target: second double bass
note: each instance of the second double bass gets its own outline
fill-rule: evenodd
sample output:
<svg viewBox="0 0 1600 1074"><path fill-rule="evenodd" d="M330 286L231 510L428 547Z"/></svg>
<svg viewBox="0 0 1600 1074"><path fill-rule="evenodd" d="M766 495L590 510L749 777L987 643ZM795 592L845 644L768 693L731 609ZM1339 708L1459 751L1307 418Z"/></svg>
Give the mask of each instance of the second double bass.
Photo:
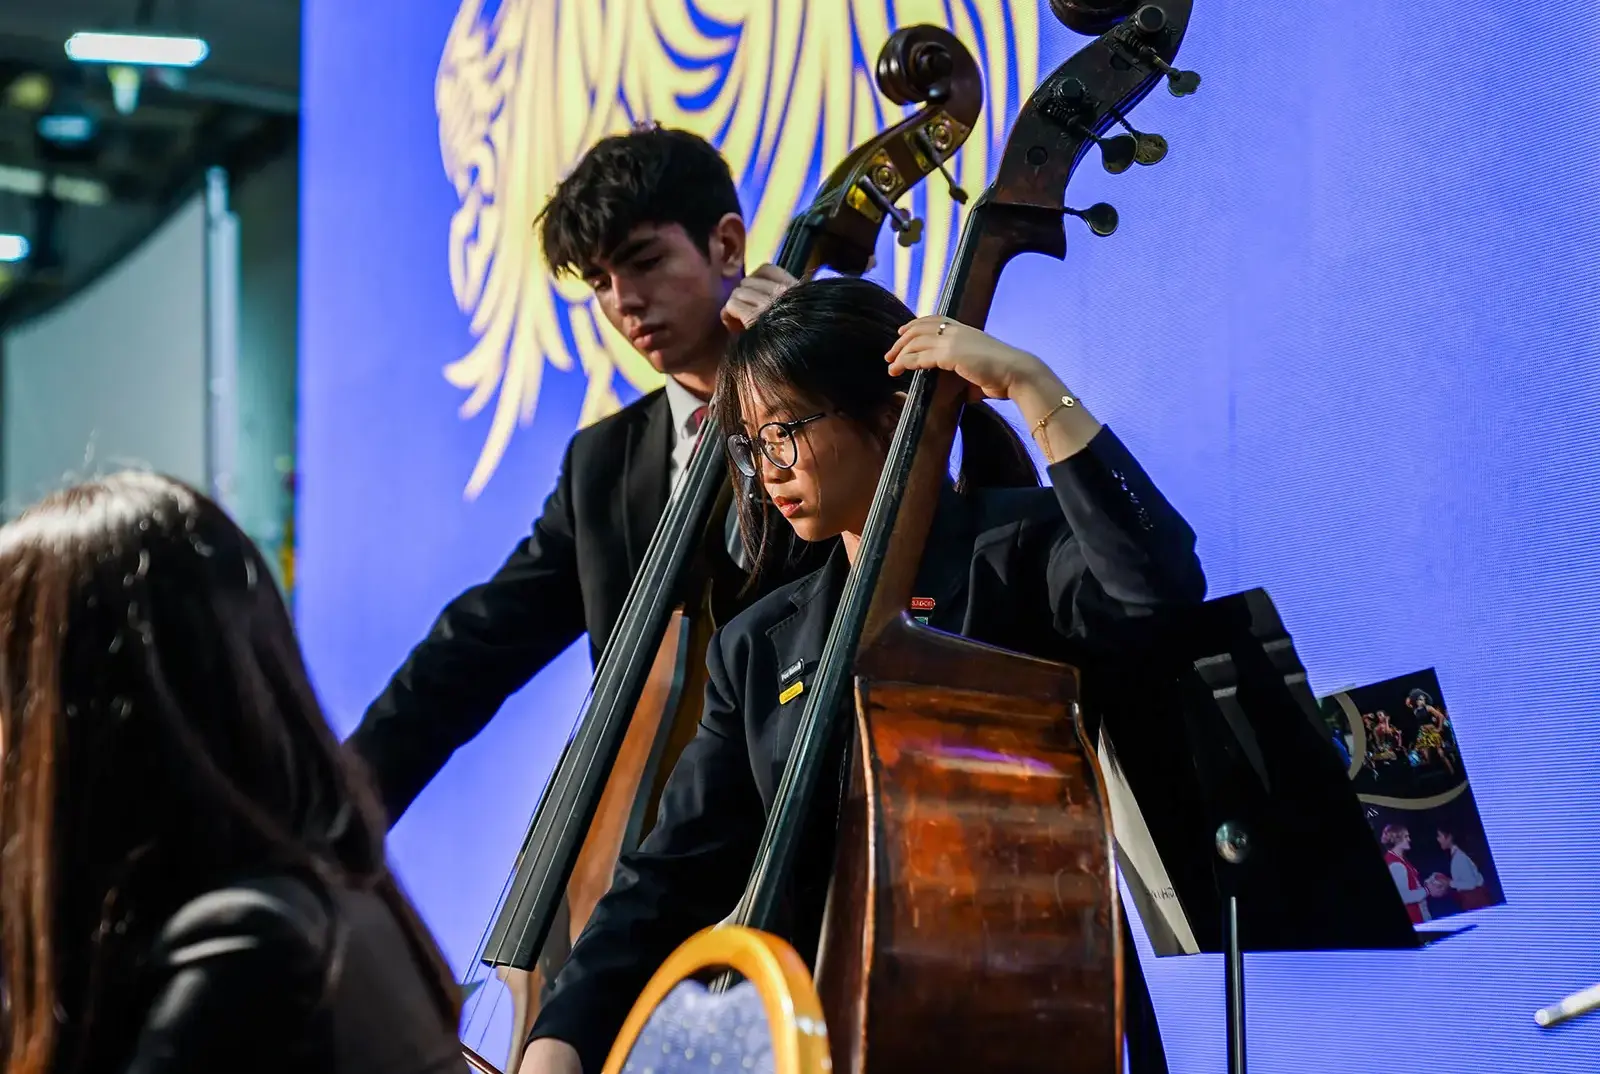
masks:
<svg viewBox="0 0 1600 1074"><path fill-rule="evenodd" d="M840 829L832 901L817 972L837 1071L974 1068L1104 1074L1122 1069L1122 948L1109 812L1093 744L1085 737L1075 669L928 629L907 615L968 386L950 373L916 373L797 741L784 781L793 791L774 812L739 920L766 928L805 812L805 787L819 778L830 718L855 697L858 751ZM974 328L984 325L1003 269L1019 253L1065 257L1065 191L1073 171L1098 142L1108 172L1162 159L1165 143L1137 133L1105 137L1164 76L1175 95L1194 91L1198 78L1170 67L1189 23L1191 0L1157 4L1053 4L1071 28L1103 33L1051 74L1019 113L995 178L970 214L938 312ZM1117 226L1109 205L1076 212L1100 235ZM952 1028L936 1038L921 1028L942 1019ZM959 765L963 758L987 758L988 766Z"/></svg>

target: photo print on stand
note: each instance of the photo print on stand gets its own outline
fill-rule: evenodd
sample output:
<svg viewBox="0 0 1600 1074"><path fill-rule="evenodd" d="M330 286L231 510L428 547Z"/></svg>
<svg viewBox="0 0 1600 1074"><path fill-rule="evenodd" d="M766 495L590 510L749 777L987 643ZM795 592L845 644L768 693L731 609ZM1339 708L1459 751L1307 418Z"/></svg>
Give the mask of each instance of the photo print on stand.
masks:
<svg viewBox="0 0 1600 1074"><path fill-rule="evenodd" d="M1342 758L1413 923L1418 924L1506 902L1435 670L1431 669L1336 693L1319 701L1331 745Z"/></svg>

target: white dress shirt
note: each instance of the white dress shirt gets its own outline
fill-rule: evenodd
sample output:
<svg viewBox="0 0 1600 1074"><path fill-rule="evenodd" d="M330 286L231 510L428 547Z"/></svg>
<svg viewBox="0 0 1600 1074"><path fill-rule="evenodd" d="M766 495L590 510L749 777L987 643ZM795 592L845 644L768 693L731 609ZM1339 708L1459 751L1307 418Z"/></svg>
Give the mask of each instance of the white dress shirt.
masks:
<svg viewBox="0 0 1600 1074"><path fill-rule="evenodd" d="M673 427L673 444L669 464L668 481L672 496L676 496L679 478L686 469L698 435L699 423L695 416L697 411L707 404L669 376L666 381L665 390Z"/></svg>
<svg viewBox="0 0 1600 1074"><path fill-rule="evenodd" d="M669 376L666 381L665 390L673 428L673 444L669 464L669 503L678 495L680 479L687 467L699 434L700 419L696 419L696 411L707 404ZM724 526L725 546L733 561L742 568L748 569L749 564L738 529L737 512L730 507Z"/></svg>

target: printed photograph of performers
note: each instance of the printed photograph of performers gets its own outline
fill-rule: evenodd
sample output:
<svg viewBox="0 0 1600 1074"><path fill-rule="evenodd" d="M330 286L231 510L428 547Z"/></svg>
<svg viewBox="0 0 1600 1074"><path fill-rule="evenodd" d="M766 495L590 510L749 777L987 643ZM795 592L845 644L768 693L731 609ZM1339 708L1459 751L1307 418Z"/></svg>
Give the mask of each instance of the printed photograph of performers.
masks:
<svg viewBox="0 0 1600 1074"><path fill-rule="evenodd" d="M1384 860L1413 922L1419 924L1502 903L1506 901L1483 827L1469 788L1463 788L1461 793L1442 804L1412 810L1367 803L1366 815L1384 850Z"/></svg>
<svg viewBox="0 0 1600 1074"><path fill-rule="evenodd" d="M1413 922L1418 924L1505 902L1482 822L1435 670L1429 669L1333 694L1319 703L1331 744L1346 766L1372 830L1384 852L1384 860Z"/></svg>
<svg viewBox="0 0 1600 1074"><path fill-rule="evenodd" d="M1436 677L1432 669L1342 692L1322 701L1322 711L1333 747L1347 766L1360 762L1352 777L1360 794L1412 799L1437 797L1467 783L1467 775Z"/></svg>

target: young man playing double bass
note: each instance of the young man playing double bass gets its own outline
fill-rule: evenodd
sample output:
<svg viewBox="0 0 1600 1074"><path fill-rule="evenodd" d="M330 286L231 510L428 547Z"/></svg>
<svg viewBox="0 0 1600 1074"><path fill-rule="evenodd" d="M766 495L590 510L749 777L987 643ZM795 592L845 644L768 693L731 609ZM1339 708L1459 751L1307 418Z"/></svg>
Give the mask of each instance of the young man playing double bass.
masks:
<svg viewBox="0 0 1600 1074"><path fill-rule="evenodd" d="M665 386L573 436L541 516L493 577L452 599L367 711L348 743L371 770L392 826L459 747L477 735L509 697L587 631L593 660L603 651L677 478L688 463L730 332L752 319L791 279L772 265L745 279L746 229L730 168L712 145L689 132L652 127L605 139L589 150L543 208L538 225L549 270L579 275L592 287L606 318L668 380Z"/></svg>

